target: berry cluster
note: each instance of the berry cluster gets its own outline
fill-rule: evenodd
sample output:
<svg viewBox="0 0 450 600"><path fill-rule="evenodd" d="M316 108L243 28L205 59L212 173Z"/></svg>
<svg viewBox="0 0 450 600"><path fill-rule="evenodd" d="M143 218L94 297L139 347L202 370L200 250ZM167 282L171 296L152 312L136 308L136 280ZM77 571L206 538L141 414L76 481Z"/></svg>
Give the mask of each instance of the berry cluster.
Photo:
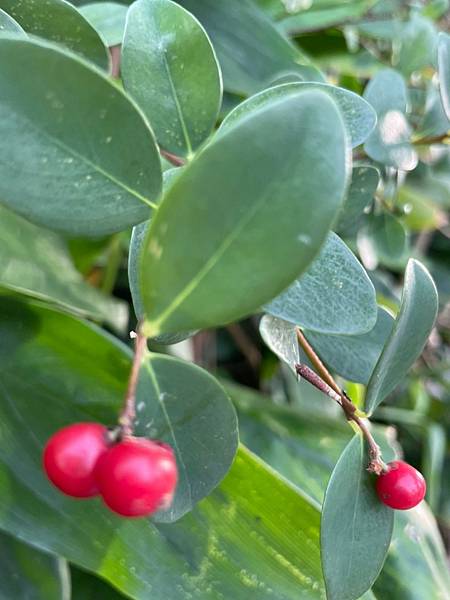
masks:
<svg viewBox="0 0 450 600"><path fill-rule="evenodd" d="M405 462L396 460L388 463L387 468L378 478L376 484L376 488L378 496L382 502L393 509L402 510L407 510L412 508L421 502L425 496L426 490L426 483L422 474L413 467Z"/></svg>
<svg viewBox="0 0 450 600"><path fill-rule="evenodd" d="M75 498L87 498L100 494L107 506L114 512L126 517L139 517L149 515L160 509L168 507L172 501L177 481L177 467L173 451L168 445L142 438L128 436L117 442L112 441L108 429L99 423L77 423L59 430L50 438L45 447L43 457L44 469L50 481L62 492Z"/></svg>

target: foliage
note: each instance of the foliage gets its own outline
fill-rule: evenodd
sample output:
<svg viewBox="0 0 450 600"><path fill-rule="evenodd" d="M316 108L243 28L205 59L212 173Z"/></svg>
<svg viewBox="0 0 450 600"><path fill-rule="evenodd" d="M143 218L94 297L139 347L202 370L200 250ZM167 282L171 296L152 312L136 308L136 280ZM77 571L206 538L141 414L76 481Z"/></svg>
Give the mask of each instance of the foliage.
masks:
<svg viewBox="0 0 450 600"><path fill-rule="evenodd" d="M378 600L449 599L450 584L444 542L450 540L450 311L448 216L450 205L450 47L448 2L245 0L144 0L111 2L0 0L0 401L2 443L0 449L1 598L135 598ZM173 505L150 519L125 520L109 513L97 498L81 503L58 494L43 476L40 455L47 438L62 425L92 419L113 427L124 399L133 357L128 331L140 328L151 348L138 368L135 434L165 441L174 448L180 476ZM385 461L402 455L423 471L428 483L427 503L400 515L378 502L372 472L373 444L379 444ZM294 379L296 363L309 363L323 379L322 389L343 404L344 411L307 382Z"/></svg>

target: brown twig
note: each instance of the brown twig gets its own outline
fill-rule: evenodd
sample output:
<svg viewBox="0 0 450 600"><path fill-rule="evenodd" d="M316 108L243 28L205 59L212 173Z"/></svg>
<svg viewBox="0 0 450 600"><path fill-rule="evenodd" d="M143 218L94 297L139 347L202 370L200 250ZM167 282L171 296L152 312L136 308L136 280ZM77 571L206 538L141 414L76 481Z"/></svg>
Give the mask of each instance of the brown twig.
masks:
<svg viewBox="0 0 450 600"><path fill-rule="evenodd" d="M182 158L178 156L160 148L160 154L175 166L179 167L184 165L186 161Z"/></svg>
<svg viewBox="0 0 450 600"><path fill-rule="evenodd" d="M226 328L236 345L254 371L257 371L261 362L261 354L243 328L238 324L230 324Z"/></svg>
<svg viewBox="0 0 450 600"><path fill-rule="evenodd" d="M329 372L307 340L300 328L296 326L296 333L298 341L300 346L303 350L320 376L338 395L341 395L341 390L330 373Z"/></svg>
<svg viewBox="0 0 450 600"><path fill-rule="evenodd" d="M119 423L121 436L128 436L133 434L133 430L136 413L135 405L136 395L136 391L141 364L147 349L147 338L142 332L139 326L135 338L135 351L130 375L123 408L119 418Z"/></svg>

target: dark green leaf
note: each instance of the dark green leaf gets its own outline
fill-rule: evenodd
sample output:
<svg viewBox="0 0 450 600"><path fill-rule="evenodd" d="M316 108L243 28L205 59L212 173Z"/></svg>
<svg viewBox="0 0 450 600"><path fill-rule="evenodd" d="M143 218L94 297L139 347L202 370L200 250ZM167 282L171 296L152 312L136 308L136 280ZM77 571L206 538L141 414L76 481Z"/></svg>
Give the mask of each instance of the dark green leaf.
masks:
<svg viewBox="0 0 450 600"><path fill-rule="evenodd" d="M365 208L372 200L379 182L379 171L373 167L364 165L362 166L355 166L352 171L352 179L345 201L339 214L337 223L335 227L338 231L347 230L357 223Z"/></svg>
<svg viewBox="0 0 450 600"><path fill-rule="evenodd" d="M264 307L265 311L275 316L314 331L325 333L353 335L369 331L374 327L377 317L375 290L363 267L346 245L336 234L331 233L318 256L303 275L298 279L285 291Z"/></svg>
<svg viewBox="0 0 450 600"><path fill-rule="evenodd" d="M128 8L122 4L114 2L94 2L82 6L79 10L82 15L86 18L99 33L108 46L114 46L122 43L125 26L126 17Z"/></svg>
<svg viewBox="0 0 450 600"><path fill-rule="evenodd" d="M70 570L71 572L71 600L125 600L124 596L101 579L92 574L77 568L72 565Z"/></svg>
<svg viewBox="0 0 450 600"><path fill-rule="evenodd" d="M281 73L288 71L295 71L308 81L324 80L315 67L310 66L310 61L280 32L276 28L263 12L249 0L228 0L224 3L213 0L181 0L180 4L195 15L206 29L216 51L223 74L225 87L228 91L245 95L252 94L265 87Z"/></svg>
<svg viewBox="0 0 450 600"><path fill-rule="evenodd" d="M440 83L440 90L443 106L448 119L450 120L450 36L441 31L438 40L438 71Z"/></svg>
<svg viewBox="0 0 450 600"><path fill-rule="evenodd" d="M352 147L360 145L368 136L376 124L376 115L373 109L363 98L348 90L324 83L308 82L295 82L271 87L253 96L239 105L227 115L220 128L220 133L225 131L240 119L247 116L251 112L267 105L275 99L292 95L304 90L318 90L328 93L334 100L340 109L347 129L350 135Z"/></svg>
<svg viewBox="0 0 450 600"><path fill-rule="evenodd" d="M242 447L233 467L219 488L175 525L156 524L149 519L124 520L107 511L98 499L78 501L65 497L51 487L41 471L40 456L44 442L59 427L75 421L96 419L113 424L121 404L130 367L130 356L115 342L98 330L72 318L46 309L2 299L0 312L1 418L3 439L0 448L0 526L27 541L38 542L41 548L60 554L83 568L94 571L135 600L165 600L185 597L249 599L253 593L260 600L273 600L277 595L287 600L297 600L300 594L311 600L323 600L323 587L319 555L319 514L314 504Z"/></svg>
<svg viewBox="0 0 450 600"><path fill-rule="evenodd" d="M124 229L147 218L161 187L161 167L154 138L143 117L120 89L99 72L77 58L44 42L3 37L0 41L0 201L16 212L37 223L74 234L99 235ZM17 77L17 73L27 71L27 77Z"/></svg>
<svg viewBox="0 0 450 600"><path fill-rule="evenodd" d="M205 371L193 365L168 356L151 354L144 362L141 368L136 400L136 417L135 428L137 435L164 440L173 447L176 454L179 472L179 479L175 496L171 508L156 515L155 520L163 522L171 522L178 519L193 508L196 503L211 492L225 476L233 461L237 448L238 441L236 415L232 406L223 389L214 378Z"/></svg>
<svg viewBox="0 0 450 600"><path fill-rule="evenodd" d="M0 218L2 225L0 229L0 287L16 292L54 303L77 314L101 321L105 321L117 330L123 330L127 323L127 305L104 295L84 281L81 275L75 269L62 239L54 233L36 226L0 206Z"/></svg>
<svg viewBox="0 0 450 600"><path fill-rule="evenodd" d="M438 302L437 292L433 281L427 270L420 262L411 259L407 266L400 310L389 338L379 359L368 385L366 397L366 410L370 415L380 403L398 384L421 353L431 331L437 314Z"/></svg>
<svg viewBox="0 0 450 600"><path fill-rule="evenodd" d="M0 533L0 600L70 600L70 577L67 564L63 559L40 551L4 533ZM35 544L37 540L32 540Z"/></svg>
<svg viewBox="0 0 450 600"><path fill-rule="evenodd" d="M202 26L190 13L170 0L137 0L129 10L123 44L121 70L125 88L136 100L149 120L162 147L173 154L191 157L194 151L208 136L214 127L220 108L222 89L221 77L214 51Z"/></svg>
<svg viewBox="0 0 450 600"><path fill-rule="evenodd" d="M205 148L183 171L169 188L147 234L141 260L141 293L148 321L146 331L150 336L223 324L250 313L286 288L309 264L324 240L344 195L348 167L345 129L337 109L327 94L316 91L304 91L295 96L279 99L249 116Z"/></svg>
<svg viewBox="0 0 450 600"><path fill-rule="evenodd" d="M407 92L405 83L400 74L391 69L383 69L370 81L364 92L364 97L374 108L378 116L377 126L366 142L364 148L368 155L373 159L384 164L407 171L413 170L417 164L417 154L410 142L411 134L411 128L406 118Z"/></svg>
<svg viewBox="0 0 450 600"><path fill-rule="evenodd" d="M368 257L371 256L374 264L382 263L389 266L393 266L405 259L407 254L408 242L407 232L402 222L395 217L388 213L383 213L379 215L371 215L367 220L367 224L358 231L358 244L361 256L371 262Z"/></svg>
<svg viewBox="0 0 450 600"><path fill-rule="evenodd" d="M376 494L374 476L368 473L366 469L369 460L364 449L364 441L360 435L355 435L339 459L329 481L322 510L321 527L321 555L328 600L356 600L371 587L381 571L389 546L393 529L394 511L380 502Z"/></svg>
<svg viewBox="0 0 450 600"><path fill-rule="evenodd" d="M377 321L373 329L367 333L361 335L349 336L342 335L338 336L320 334L315 332L305 331L305 335L323 361L334 371L348 380L361 383L367 384L392 329L394 319L383 309L379 307Z"/></svg>
<svg viewBox="0 0 450 600"><path fill-rule="evenodd" d="M22 28L11 16L7 14L4 10L0 9L0 34L5 33L26 34Z"/></svg>
<svg viewBox="0 0 450 600"><path fill-rule="evenodd" d="M99 35L89 22L68 2L64 0L45 0L45 4L31 0L0 0L0 7L14 18L27 33L37 36L62 45L86 58L105 70L109 70L110 63L108 51Z"/></svg>

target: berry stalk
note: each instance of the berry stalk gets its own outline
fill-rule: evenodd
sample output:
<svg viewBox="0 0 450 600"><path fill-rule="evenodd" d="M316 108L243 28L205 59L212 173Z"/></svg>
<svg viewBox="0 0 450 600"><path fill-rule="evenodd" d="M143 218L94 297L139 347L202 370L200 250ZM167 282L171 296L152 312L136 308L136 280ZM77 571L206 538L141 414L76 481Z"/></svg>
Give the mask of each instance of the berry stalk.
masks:
<svg viewBox="0 0 450 600"><path fill-rule="evenodd" d="M119 418L119 424L122 437L130 436L133 434L134 422L136 415L135 402L136 404L136 390L138 382L140 369L143 359L147 350L147 338L142 332L140 325L135 334L135 351L123 408Z"/></svg>

